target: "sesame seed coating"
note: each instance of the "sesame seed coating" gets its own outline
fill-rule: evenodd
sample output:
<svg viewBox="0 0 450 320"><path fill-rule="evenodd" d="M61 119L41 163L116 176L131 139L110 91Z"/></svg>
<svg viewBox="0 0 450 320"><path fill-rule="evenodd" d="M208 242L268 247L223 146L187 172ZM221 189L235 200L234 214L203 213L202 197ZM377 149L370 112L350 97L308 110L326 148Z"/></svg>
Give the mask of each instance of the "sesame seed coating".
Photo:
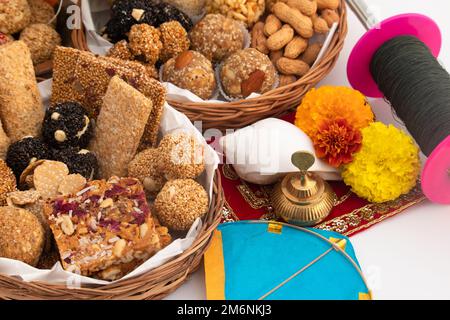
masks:
<svg viewBox="0 0 450 320"><path fill-rule="evenodd" d="M38 262L44 247L45 240L43 228L36 217L28 211L23 209L12 207L0 207L0 257L19 260L32 266L35 266Z"/></svg>
<svg viewBox="0 0 450 320"><path fill-rule="evenodd" d="M138 153L128 166L128 175L133 178L139 179L143 185L146 191L147 195L154 197L163 187L166 182L166 180L161 170L161 155L158 149L150 148Z"/></svg>
<svg viewBox="0 0 450 320"><path fill-rule="evenodd" d="M6 205L6 201L8 193L16 191L16 179L14 175L12 170L8 167L5 161L1 160L0 161L0 206L2 206Z"/></svg>
<svg viewBox="0 0 450 320"><path fill-rule="evenodd" d="M243 28L240 23L232 19L226 17L220 14L207 14L201 21L196 24L189 34L191 39L192 49L200 52L210 60L218 63L231 54L243 48L244 46L244 33Z"/></svg>
<svg viewBox="0 0 450 320"><path fill-rule="evenodd" d="M53 8L50 4L43 0L28 0L28 3L30 7L31 11L31 24L39 23L48 24L53 18L55 14L55 12ZM56 20L55 18L51 25L54 27L56 26Z"/></svg>
<svg viewBox="0 0 450 320"><path fill-rule="evenodd" d="M181 88L189 90L201 98L207 100L212 97L216 89L216 79L212 64L207 58L200 53L195 51L191 51L193 56L192 60L187 65L182 68L177 68L176 63L177 59L175 58L170 59L163 67L163 81L171 82Z"/></svg>
<svg viewBox="0 0 450 320"><path fill-rule="evenodd" d="M142 56L146 62L154 64L158 61L163 45L160 38L161 34L159 30L152 26L145 24L137 24L132 26L129 35L129 46L132 52L136 56Z"/></svg>
<svg viewBox="0 0 450 320"><path fill-rule="evenodd" d="M125 60L132 60L135 58L134 57L133 53L132 53L128 43L126 40L122 40L118 42L114 45L114 46L110 48L107 54L107 57L110 57Z"/></svg>
<svg viewBox="0 0 450 320"><path fill-rule="evenodd" d="M32 24L24 29L20 35L20 39L26 43L30 50L33 62L36 65L51 59L54 51L57 46L61 44L61 38L59 34L52 28L46 24Z"/></svg>
<svg viewBox="0 0 450 320"><path fill-rule="evenodd" d="M164 62L171 58L175 57L179 54L189 49L190 45L188 34L181 24L177 21L172 21L161 24L159 28L161 35L161 39L163 46L160 59Z"/></svg>
<svg viewBox="0 0 450 320"><path fill-rule="evenodd" d="M198 141L194 135L182 131L169 134L167 134L162 140L159 147L162 157L162 170L168 180L175 179L193 179L199 176L205 169L204 147L203 144Z"/></svg>
<svg viewBox="0 0 450 320"><path fill-rule="evenodd" d="M7 34L14 34L22 30L30 23L31 19L31 12L30 7L27 0L15 0L13 1L0 1L0 32Z"/></svg>
<svg viewBox="0 0 450 320"><path fill-rule="evenodd" d="M265 76L259 93L264 93L272 89L277 80L277 73L275 68L268 56L253 48L249 48L237 52L225 60L221 69L220 75L223 87L226 94L234 98L245 98L242 93L241 85L243 81L247 80L252 73L258 70L264 72Z"/></svg>
<svg viewBox="0 0 450 320"><path fill-rule="evenodd" d="M156 198L155 203L155 209L159 220L170 229L181 231L185 231L189 229L197 218L202 217L205 215L208 209L209 204L208 196L204 188L198 183L191 179L180 179L167 182Z"/></svg>

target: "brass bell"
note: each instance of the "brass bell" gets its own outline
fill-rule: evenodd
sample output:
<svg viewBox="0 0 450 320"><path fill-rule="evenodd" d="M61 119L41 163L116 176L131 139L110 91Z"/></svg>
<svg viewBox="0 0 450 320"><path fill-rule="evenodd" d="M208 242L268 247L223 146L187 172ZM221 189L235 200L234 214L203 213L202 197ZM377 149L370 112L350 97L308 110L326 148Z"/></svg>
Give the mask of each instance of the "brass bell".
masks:
<svg viewBox="0 0 450 320"><path fill-rule="evenodd" d="M273 207L276 214L287 222L298 226L307 227L316 225L324 220L330 213L337 199L336 195L329 184L318 175L307 171L315 164L315 156L308 152L299 151L293 154L291 160L294 166L298 168L300 172L288 174L282 181L275 186L271 198Z"/></svg>

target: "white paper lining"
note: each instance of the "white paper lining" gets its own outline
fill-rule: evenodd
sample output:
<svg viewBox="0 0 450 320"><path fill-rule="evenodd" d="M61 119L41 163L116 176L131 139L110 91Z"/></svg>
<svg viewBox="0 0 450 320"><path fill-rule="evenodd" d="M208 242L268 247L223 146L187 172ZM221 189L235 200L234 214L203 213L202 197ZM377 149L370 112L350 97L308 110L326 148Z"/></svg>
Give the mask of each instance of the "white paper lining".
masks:
<svg viewBox="0 0 450 320"><path fill-rule="evenodd" d="M43 281L48 283L61 284L66 284L69 288L73 287L75 288L81 285L102 285L111 283L111 282L90 278L65 271L59 262L50 270L46 270L38 269L19 261L4 258L0 258L0 274L18 277L25 281ZM200 132L195 128L187 117L166 104L162 118L160 129L161 135L177 130L187 130L195 134L199 141L203 142L205 146L205 150L206 170L198 180L199 183L203 185L208 192L210 200L212 196L214 175L219 163L219 157L212 148L206 144L206 142ZM202 219L197 219L184 238L179 238L175 240L168 246L160 251L133 271L121 279L121 280L140 275L162 265L171 259L182 253L191 246L198 234L202 226ZM39 83L39 89L45 105L48 106L51 92L51 79L43 82Z"/></svg>

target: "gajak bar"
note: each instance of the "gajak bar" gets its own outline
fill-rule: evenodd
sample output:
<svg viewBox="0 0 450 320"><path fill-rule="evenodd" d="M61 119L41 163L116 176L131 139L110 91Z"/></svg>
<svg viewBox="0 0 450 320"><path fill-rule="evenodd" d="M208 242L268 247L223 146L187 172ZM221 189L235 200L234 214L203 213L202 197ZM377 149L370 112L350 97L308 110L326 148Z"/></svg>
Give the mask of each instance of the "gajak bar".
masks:
<svg viewBox="0 0 450 320"><path fill-rule="evenodd" d="M4 130L13 143L27 136L35 136L39 135L44 115L44 109L38 88L30 52L26 44L21 41L16 41L0 46L0 114Z"/></svg>
<svg viewBox="0 0 450 320"><path fill-rule="evenodd" d="M117 76L111 80L104 98L100 113L97 119L95 131L95 136L89 148L97 157L99 161L99 173L100 177L107 178L115 175L120 176L126 176L127 172L127 167L133 158L137 151L152 108L152 101Z"/></svg>

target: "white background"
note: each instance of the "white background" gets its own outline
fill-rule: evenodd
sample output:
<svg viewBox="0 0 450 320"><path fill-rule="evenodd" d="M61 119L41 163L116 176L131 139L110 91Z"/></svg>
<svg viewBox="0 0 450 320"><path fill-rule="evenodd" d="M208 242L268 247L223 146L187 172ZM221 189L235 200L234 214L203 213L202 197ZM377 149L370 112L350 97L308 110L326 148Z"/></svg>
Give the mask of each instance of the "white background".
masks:
<svg viewBox="0 0 450 320"><path fill-rule="evenodd" d="M426 203L408 210L351 238L364 273L367 278L375 299L450 299L450 206L440 206ZM443 46L440 59L450 70L450 20L448 16L450 9L450 2L442 0L368 0L372 10L376 12L379 17L383 19L396 14L414 12L426 14L432 18L440 25L443 35ZM328 77L323 80L321 84L348 85L346 74L346 66L348 57L352 48L359 38L365 31L353 13L349 12L349 33L347 37L345 47L335 68ZM167 299L205 299L204 276L203 267L191 277L189 281L174 293ZM393 122L390 112L390 108L381 100L371 101L378 119L386 122Z"/></svg>

